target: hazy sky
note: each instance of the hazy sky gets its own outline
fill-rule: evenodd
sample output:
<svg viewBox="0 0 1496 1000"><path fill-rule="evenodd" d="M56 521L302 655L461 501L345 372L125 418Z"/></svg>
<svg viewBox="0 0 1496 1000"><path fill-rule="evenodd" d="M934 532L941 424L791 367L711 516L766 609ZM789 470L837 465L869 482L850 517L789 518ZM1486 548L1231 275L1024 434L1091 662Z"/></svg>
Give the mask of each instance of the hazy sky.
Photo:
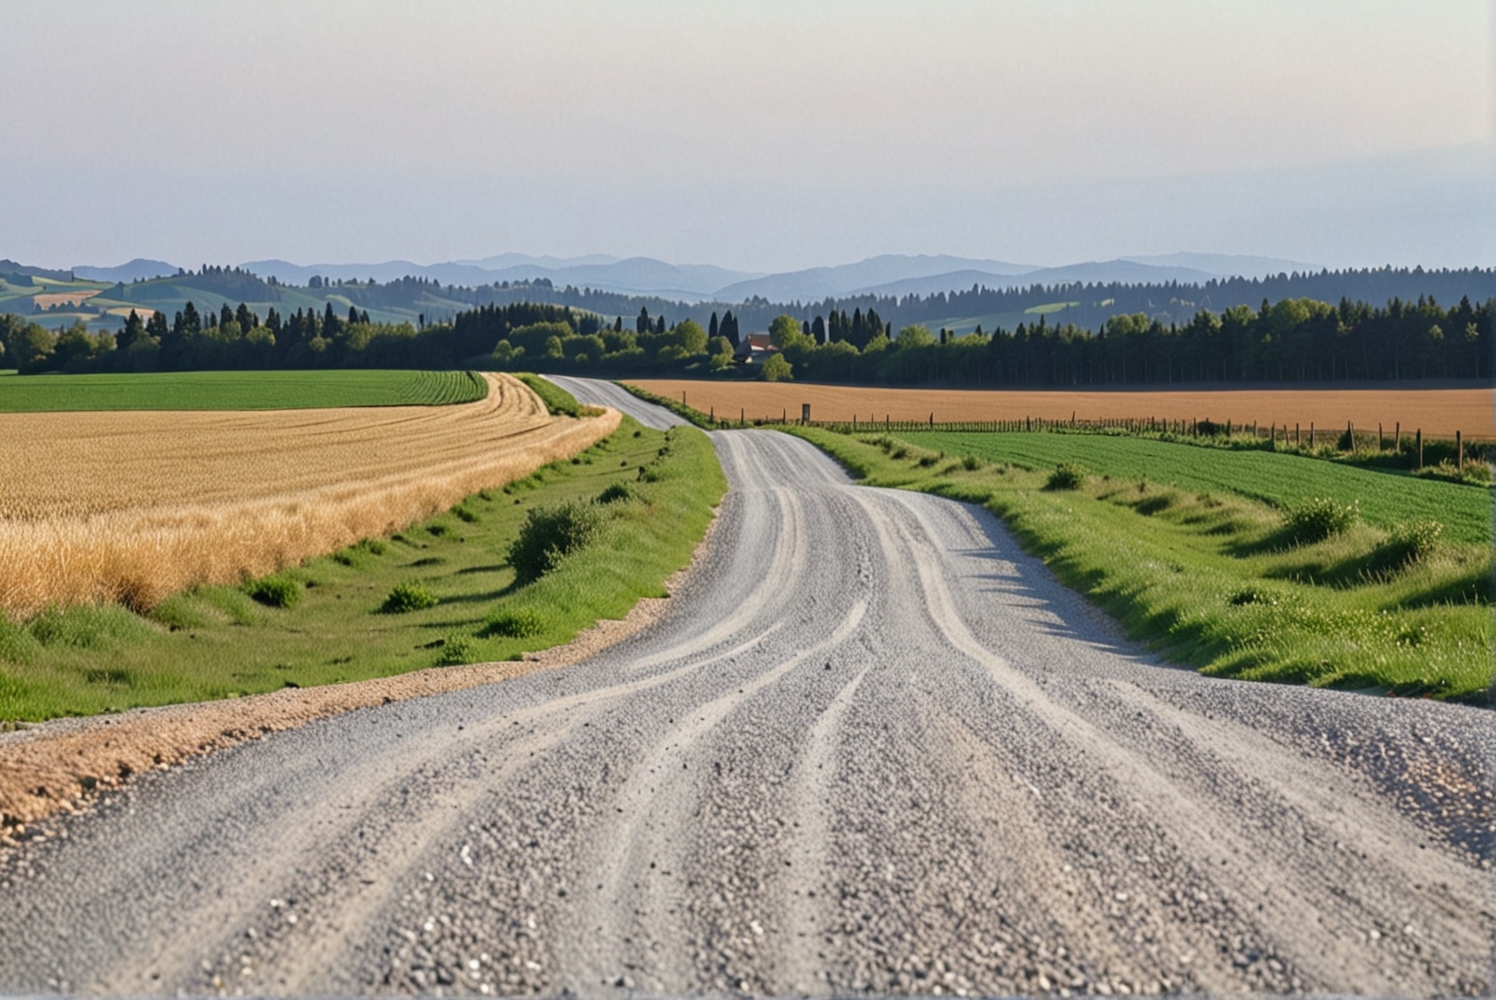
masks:
<svg viewBox="0 0 1496 1000"><path fill-rule="evenodd" d="M1496 21L1491 0L754 0L431 0L418 4L388 0L0 0L0 256L56 267L150 256L189 265L277 256L301 262L479 257L506 251L568 255L602 252L770 271L848 261L880 253L950 253L1042 264L1181 250L1264 254L1326 264L1496 265Z"/></svg>

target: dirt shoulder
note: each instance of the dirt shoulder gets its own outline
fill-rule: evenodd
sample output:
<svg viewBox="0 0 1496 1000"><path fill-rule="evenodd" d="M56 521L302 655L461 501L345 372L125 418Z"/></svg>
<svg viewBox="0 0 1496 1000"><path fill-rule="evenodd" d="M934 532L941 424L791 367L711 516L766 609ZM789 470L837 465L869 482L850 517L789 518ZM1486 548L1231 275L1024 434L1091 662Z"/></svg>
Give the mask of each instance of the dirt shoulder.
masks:
<svg viewBox="0 0 1496 1000"><path fill-rule="evenodd" d="M117 788L139 773L172 767L194 757L344 712L509 680L532 672L573 665L639 632L663 616L672 598L642 598L622 620L602 620L567 644L528 654L525 660L425 669L395 676L305 689L290 689L229 700L137 709L114 715L56 720L0 735L0 847L21 837L28 825L59 814L83 810L98 792ZM717 528L715 519L693 555L692 563L669 579L666 593L674 593L703 558Z"/></svg>

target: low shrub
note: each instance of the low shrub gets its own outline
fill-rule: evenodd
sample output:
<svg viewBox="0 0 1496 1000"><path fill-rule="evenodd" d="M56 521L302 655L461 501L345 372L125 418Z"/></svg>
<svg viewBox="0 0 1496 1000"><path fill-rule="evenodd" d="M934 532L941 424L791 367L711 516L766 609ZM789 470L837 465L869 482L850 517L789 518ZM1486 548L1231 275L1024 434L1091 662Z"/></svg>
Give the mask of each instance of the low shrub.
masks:
<svg viewBox="0 0 1496 1000"><path fill-rule="evenodd" d="M268 607L281 608L290 608L298 602L302 593L302 586L294 580L278 576L267 576L251 583L247 590L248 595L255 601Z"/></svg>
<svg viewBox="0 0 1496 1000"><path fill-rule="evenodd" d="M536 636L544 632L546 627L544 619L536 612L526 609L496 611L489 615L481 634L486 637L517 638L528 638Z"/></svg>
<svg viewBox="0 0 1496 1000"><path fill-rule="evenodd" d="M1418 522L1398 524L1393 527L1388 538L1379 548L1379 553L1386 562L1399 565L1417 562L1430 556L1437 547L1444 526L1438 521L1428 520Z"/></svg>
<svg viewBox="0 0 1496 1000"><path fill-rule="evenodd" d="M1072 463L1060 463L1049 475L1043 488L1050 491L1075 490L1081 488L1084 484L1086 476L1085 470L1079 466Z"/></svg>
<svg viewBox="0 0 1496 1000"><path fill-rule="evenodd" d="M470 524L477 523L479 519L477 514L463 506L454 507L452 512L459 520Z"/></svg>
<svg viewBox="0 0 1496 1000"><path fill-rule="evenodd" d="M464 665L474 662L480 657L477 645L472 638L461 636L454 636L446 639L437 658L436 665L440 667Z"/></svg>
<svg viewBox="0 0 1496 1000"><path fill-rule="evenodd" d="M381 613L393 614L404 613L427 609L436 606L440 600L429 591L412 583L404 582L397 585L392 589L380 608Z"/></svg>
<svg viewBox="0 0 1496 1000"><path fill-rule="evenodd" d="M637 492L624 483L614 483L606 488L596 499L597 503L605 505L620 502L630 501L637 498Z"/></svg>
<svg viewBox="0 0 1496 1000"><path fill-rule="evenodd" d="M966 455L962 461L962 467L967 471L976 471L982 468L983 462L974 455Z"/></svg>
<svg viewBox="0 0 1496 1000"><path fill-rule="evenodd" d="M517 580L522 583L531 582L553 569L566 555L591 543L600 534L604 521L604 511L591 502L572 500L555 504L539 506L528 512L526 520L508 553L509 562L516 572Z"/></svg>
<svg viewBox="0 0 1496 1000"><path fill-rule="evenodd" d="M1347 531L1360 519L1359 500L1345 504L1330 498L1314 498L1302 503L1289 507L1285 515L1285 525L1296 542L1315 543Z"/></svg>

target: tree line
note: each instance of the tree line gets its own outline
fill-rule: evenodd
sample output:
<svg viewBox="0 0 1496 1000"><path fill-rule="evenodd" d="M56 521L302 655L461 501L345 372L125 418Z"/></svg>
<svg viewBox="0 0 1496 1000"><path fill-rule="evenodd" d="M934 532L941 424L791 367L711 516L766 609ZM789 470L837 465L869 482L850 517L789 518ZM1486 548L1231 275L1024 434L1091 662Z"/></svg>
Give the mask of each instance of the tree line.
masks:
<svg viewBox="0 0 1496 1000"><path fill-rule="evenodd" d="M1035 386L1271 382L1391 381L1492 377L1492 299L1474 305L1468 297L1447 308L1425 295L1413 301L1394 299L1382 308L1343 299L1337 306L1302 298L1197 312L1185 323L1167 323L1142 312L1111 317L1094 333L1077 325L1038 320L960 337L912 323L898 330L875 309L834 310L805 319L782 312L767 325L778 362L755 373L823 381ZM750 374L735 367L743 321L734 311L712 312L705 328L691 317L670 321L642 306L632 321L544 303L490 305L462 312L451 322L423 327L371 322L367 310L300 310L283 317L272 306L264 317L244 304L199 312L190 301L168 321L164 313L130 314L117 332L91 333L81 324L57 334L9 314L0 318L0 361L22 371L162 371L216 368L473 367L614 376L649 374Z"/></svg>

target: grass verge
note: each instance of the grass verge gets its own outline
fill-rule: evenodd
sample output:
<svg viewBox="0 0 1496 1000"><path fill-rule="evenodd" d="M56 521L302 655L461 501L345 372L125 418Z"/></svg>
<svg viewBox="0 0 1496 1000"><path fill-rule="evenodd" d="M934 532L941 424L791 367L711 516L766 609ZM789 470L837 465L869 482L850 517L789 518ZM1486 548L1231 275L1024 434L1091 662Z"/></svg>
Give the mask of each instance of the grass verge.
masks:
<svg viewBox="0 0 1496 1000"><path fill-rule="evenodd" d="M658 395L633 384L625 382L616 383L635 397L666 409L697 427L709 430L718 429L718 424L712 421L709 415L668 397Z"/></svg>
<svg viewBox="0 0 1496 1000"><path fill-rule="evenodd" d="M1134 436L1069 433L960 433L938 432L902 432L899 438L927 450L974 457L980 460L1041 468L1070 463L1113 476L1200 492L1230 492L1284 508L1319 497L1360 503L1362 517L1371 524L1389 530L1399 523L1420 520L1440 520L1448 541L1482 545L1490 539L1492 502L1489 490L1482 486L1430 480L1393 471L1381 471L1260 448L1243 449L1213 448Z"/></svg>
<svg viewBox="0 0 1496 1000"><path fill-rule="evenodd" d="M823 448L865 484L915 489L983 505L1004 520L1027 550L1043 559L1062 581L1120 620L1130 637L1142 641L1167 658L1217 676L1381 691L1485 703L1496 677L1491 650L1491 551L1488 541L1449 540L1423 521L1383 528L1351 516L1332 518L1333 529L1312 540L1296 533L1305 508L1280 509L1241 493L1176 487L1109 471L1106 460L1091 452L1087 467L1069 458L1066 489L1049 486L1059 462L992 462L978 444L988 435L959 434L970 450L962 457L881 435L845 435L820 429L790 428L791 432ZM1212 464L1235 453L1188 449L1192 467L1209 477ZM1277 455L1277 462L1307 464L1360 481L1363 471ZM1341 507L1365 498L1348 486L1339 492ZM1119 447L1151 443L1109 438ZM1447 485L1404 480L1419 488ZM1379 487L1391 478L1379 475L1369 482Z"/></svg>
<svg viewBox="0 0 1496 1000"><path fill-rule="evenodd" d="M144 617L115 604L48 611L21 623L0 618L0 721L32 721L382 677L432 666L511 659L564 643L599 619L623 617L641 597L662 597L665 580L688 562L727 486L707 437L690 427L657 433L626 419L618 431L570 460L557 460L505 488L472 495L450 510L393 536L370 540L240 587L203 587L166 599ZM580 503L598 508L598 529L586 544L570 549L530 582L519 582L508 555L536 511Z"/></svg>

